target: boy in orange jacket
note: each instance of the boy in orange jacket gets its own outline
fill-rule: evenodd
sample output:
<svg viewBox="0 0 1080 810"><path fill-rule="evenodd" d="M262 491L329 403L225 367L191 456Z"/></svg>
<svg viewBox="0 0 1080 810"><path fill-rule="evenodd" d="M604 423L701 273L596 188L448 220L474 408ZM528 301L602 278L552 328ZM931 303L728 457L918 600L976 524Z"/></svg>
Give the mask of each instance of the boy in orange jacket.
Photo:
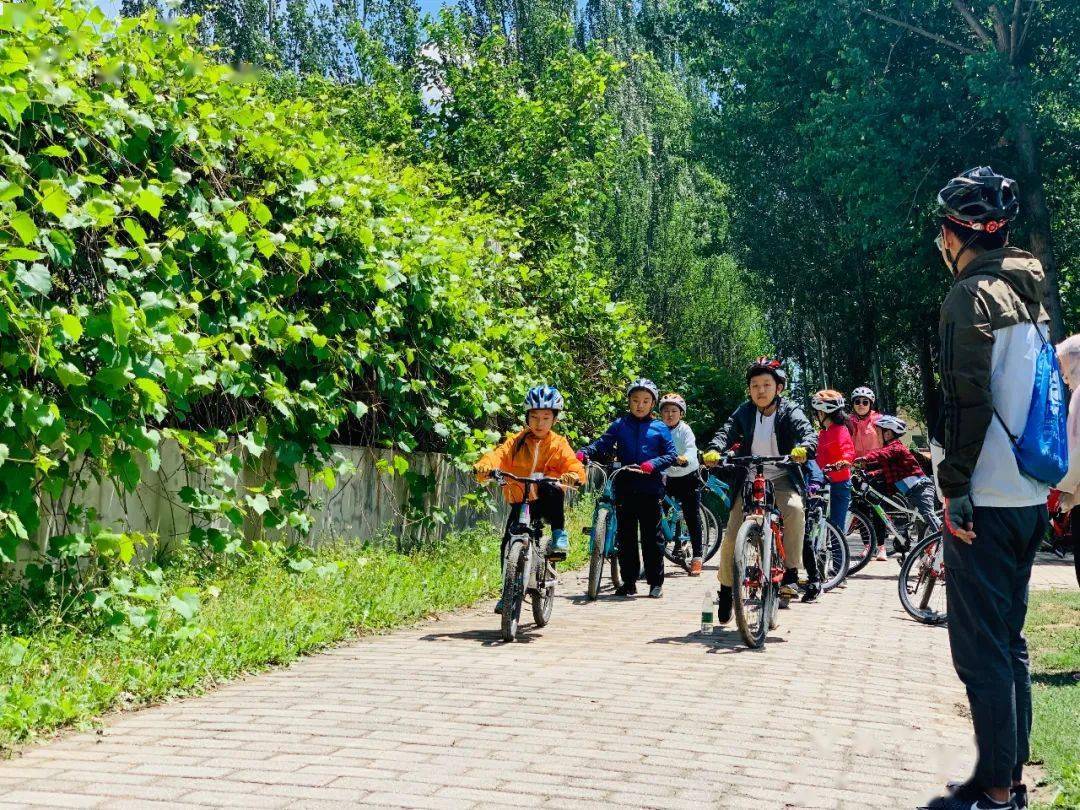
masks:
<svg viewBox="0 0 1080 810"><path fill-rule="evenodd" d="M552 429L565 403L557 388L537 385L528 392L525 401L527 427L484 455L474 467L480 480L486 480L492 471L498 469L522 477L529 477L535 474L562 480L564 485L574 486L585 483L585 469L564 437L555 433ZM532 490L531 511L540 517L552 528L552 539L547 552L549 559L564 560L570 547L565 527L564 489L560 486L539 486ZM517 522L524 497L524 485L514 481L506 481L503 495L511 506L507 529ZM505 533L501 553L505 553L506 535Z"/></svg>

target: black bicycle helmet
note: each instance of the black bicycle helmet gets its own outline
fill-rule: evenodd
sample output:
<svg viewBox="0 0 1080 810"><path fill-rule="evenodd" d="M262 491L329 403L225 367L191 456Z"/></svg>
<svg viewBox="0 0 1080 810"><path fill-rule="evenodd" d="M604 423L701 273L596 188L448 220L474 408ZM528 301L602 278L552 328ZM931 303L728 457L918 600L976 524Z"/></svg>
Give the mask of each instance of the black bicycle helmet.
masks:
<svg viewBox="0 0 1080 810"><path fill-rule="evenodd" d="M952 179L938 194L937 201L940 215L947 220L975 231L984 231L992 234L1009 224L1019 214L1018 186L1014 180L998 174L988 165L971 169Z"/></svg>
<svg viewBox="0 0 1080 810"><path fill-rule="evenodd" d="M782 362L778 359L770 358L766 356L762 356L753 361L749 366L746 373L747 385L753 377L765 373L771 374L778 385L787 385L787 376L782 366Z"/></svg>

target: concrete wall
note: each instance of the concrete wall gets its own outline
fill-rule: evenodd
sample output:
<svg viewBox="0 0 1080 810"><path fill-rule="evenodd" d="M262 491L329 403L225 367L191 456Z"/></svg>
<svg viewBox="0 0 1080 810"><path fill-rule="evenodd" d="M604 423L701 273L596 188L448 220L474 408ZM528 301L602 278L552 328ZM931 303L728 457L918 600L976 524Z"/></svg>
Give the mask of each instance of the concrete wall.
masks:
<svg viewBox="0 0 1080 810"><path fill-rule="evenodd" d="M392 476L379 471L380 461L392 464L396 453L383 449L340 446L334 448L355 465L356 472L340 477L331 491L320 481L311 481L305 472L301 472L301 485L314 497L322 501L323 507L314 511L312 543L334 540L364 541L388 532L411 541L436 539L452 529L462 529L486 518L499 523L505 519L505 509L500 500L498 512L479 515L472 509L455 509L463 495L477 488L472 475L458 471L445 456L432 453L407 454L411 472L434 475L435 488L427 500L427 506L453 509L452 520L444 526L424 527L404 515L408 482L401 476ZM182 486L199 486L205 479L208 471L188 468L175 442L162 443L160 469L152 472L144 464L142 482L133 494L119 491L110 483L98 484L85 470L80 477L87 488L70 487L60 502L49 501L43 504L44 515L37 539L38 549L43 549L49 537L67 532L63 517L72 498L77 505L95 508L107 528L156 535L160 544L169 544L185 537L191 528L191 515L178 496ZM248 466L237 480L229 481L231 487L258 486L264 478L257 463ZM258 536L262 530L257 521L244 526L248 538Z"/></svg>

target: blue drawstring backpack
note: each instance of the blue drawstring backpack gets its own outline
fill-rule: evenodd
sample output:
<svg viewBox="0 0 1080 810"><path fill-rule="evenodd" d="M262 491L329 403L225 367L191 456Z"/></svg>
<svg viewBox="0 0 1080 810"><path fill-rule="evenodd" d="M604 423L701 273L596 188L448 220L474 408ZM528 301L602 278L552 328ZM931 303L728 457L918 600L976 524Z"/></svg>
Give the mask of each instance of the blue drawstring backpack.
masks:
<svg viewBox="0 0 1080 810"><path fill-rule="evenodd" d="M1036 359L1034 381L1027 419L1021 434L1017 437L1012 434L995 409L995 414L1010 439L1019 470L1027 476L1047 485L1056 486L1068 472L1069 452L1067 434L1067 408L1066 389L1056 353L1035 320L1031 320L1043 344Z"/></svg>

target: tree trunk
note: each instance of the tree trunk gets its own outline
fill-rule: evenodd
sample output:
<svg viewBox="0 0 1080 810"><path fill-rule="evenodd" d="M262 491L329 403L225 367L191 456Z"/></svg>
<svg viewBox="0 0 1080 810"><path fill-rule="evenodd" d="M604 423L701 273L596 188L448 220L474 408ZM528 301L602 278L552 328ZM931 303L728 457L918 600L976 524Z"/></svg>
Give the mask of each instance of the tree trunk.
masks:
<svg viewBox="0 0 1080 810"><path fill-rule="evenodd" d="M931 333L924 336L919 346L919 365L924 407L924 421L927 426L930 438L937 435L941 404L940 391L935 378L935 361L933 347L935 336Z"/></svg>
<svg viewBox="0 0 1080 810"><path fill-rule="evenodd" d="M1046 294L1044 302L1051 320L1050 327L1052 341L1057 342L1063 339L1065 335L1057 266L1053 252L1051 224L1051 216L1046 202L1039 161L1039 152L1035 134L1030 123L1021 120L1017 125L1016 149L1022 174L1020 191L1024 208L1028 214L1030 225L1030 250L1041 263L1046 276Z"/></svg>

